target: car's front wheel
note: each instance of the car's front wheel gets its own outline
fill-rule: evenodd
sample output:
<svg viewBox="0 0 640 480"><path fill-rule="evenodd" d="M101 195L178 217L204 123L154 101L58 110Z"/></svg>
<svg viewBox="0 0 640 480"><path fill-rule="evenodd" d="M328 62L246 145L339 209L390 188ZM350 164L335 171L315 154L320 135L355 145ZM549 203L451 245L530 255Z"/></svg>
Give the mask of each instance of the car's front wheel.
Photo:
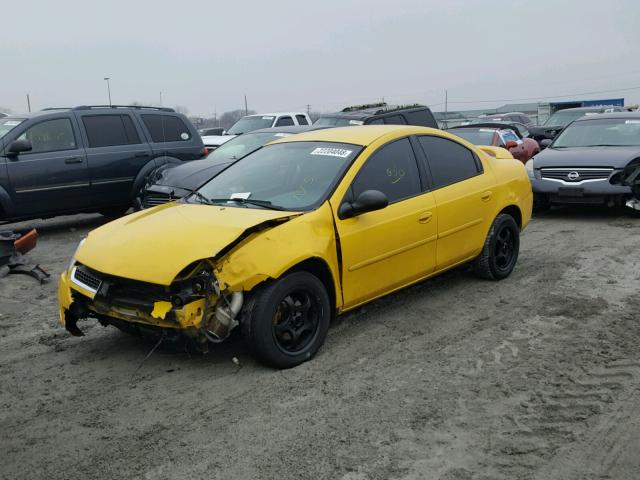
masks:
<svg viewBox="0 0 640 480"><path fill-rule="evenodd" d="M258 288L251 296L244 307L241 322L243 335L255 357L260 361L270 366L278 368L291 368L312 358L325 341L331 317L331 303L326 288L317 277L307 272L300 271L288 274L274 282Z"/></svg>
<svg viewBox="0 0 640 480"><path fill-rule="evenodd" d="M474 272L481 278L496 280L500 280L509 276L513 270L517 261L519 250L519 236L520 232L517 223L511 215L505 214L499 214L495 219L486 238L483 250L473 263Z"/></svg>

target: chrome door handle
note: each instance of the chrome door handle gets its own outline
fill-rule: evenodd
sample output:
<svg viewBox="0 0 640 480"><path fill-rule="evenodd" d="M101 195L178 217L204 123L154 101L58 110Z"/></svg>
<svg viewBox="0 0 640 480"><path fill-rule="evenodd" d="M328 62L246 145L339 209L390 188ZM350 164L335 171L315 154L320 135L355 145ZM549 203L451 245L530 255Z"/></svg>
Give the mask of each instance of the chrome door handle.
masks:
<svg viewBox="0 0 640 480"><path fill-rule="evenodd" d="M82 161L84 160L80 157L70 157L72 158L67 158L64 160L65 164L76 164L84 162Z"/></svg>
<svg viewBox="0 0 640 480"><path fill-rule="evenodd" d="M428 211L420 214L420 215L418 218L418 222L421 223L428 223L431 219L433 215L434 214L430 211Z"/></svg>

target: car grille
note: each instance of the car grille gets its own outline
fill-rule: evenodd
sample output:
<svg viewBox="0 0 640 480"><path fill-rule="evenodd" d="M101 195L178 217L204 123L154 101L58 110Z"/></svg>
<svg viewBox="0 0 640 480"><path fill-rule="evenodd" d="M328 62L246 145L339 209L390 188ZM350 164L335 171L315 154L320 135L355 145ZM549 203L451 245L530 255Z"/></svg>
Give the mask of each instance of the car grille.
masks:
<svg viewBox="0 0 640 480"><path fill-rule="evenodd" d="M169 194L156 193L151 194L147 194L145 195L142 203L144 208L149 208L167 203L173 201L177 200L181 197L177 197Z"/></svg>
<svg viewBox="0 0 640 480"><path fill-rule="evenodd" d="M541 168L541 175L543 179L559 180L570 183L578 183L587 180L599 180L608 179L614 169L611 168Z"/></svg>
<svg viewBox="0 0 640 480"><path fill-rule="evenodd" d="M97 292L100 287L102 283L101 279L88 269L82 266L79 266L74 269L73 275L73 279L75 283L92 292Z"/></svg>

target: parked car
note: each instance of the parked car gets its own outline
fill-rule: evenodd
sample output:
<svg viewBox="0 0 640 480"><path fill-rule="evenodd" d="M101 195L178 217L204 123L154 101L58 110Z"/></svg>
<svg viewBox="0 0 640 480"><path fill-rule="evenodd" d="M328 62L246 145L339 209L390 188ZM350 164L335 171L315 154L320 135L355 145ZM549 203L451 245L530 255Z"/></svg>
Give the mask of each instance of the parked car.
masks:
<svg viewBox="0 0 640 480"><path fill-rule="evenodd" d="M139 208L149 208L185 197L231 164L265 145L270 142L289 135L304 132L314 127L308 126L290 126L261 129L235 137L221 146L210 154L205 160L179 165L168 164L163 168L158 169L145 187L141 191L138 202Z"/></svg>
<svg viewBox="0 0 640 480"><path fill-rule="evenodd" d="M596 107L586 107L572 108L560 110L551 115L541 126L530 126L530 136L540 143L542 148L546 148L547 143L541 143L545 140L551 140L565 127L573 121L586 115L593 115L602 113L617 112L622 111L622 107L602 106Z"/></svg>
<svg viewBox="0 0 640 480"><path fill-rule="evenodd" d="M186 117L168 108L121 106L82 106L69 109L48 109L34 113L0 119L0 221L12 221L85 212L99 212L109 216L124 213L131 205L139 190L146 182L147 177L164 164L188 161L202 158L206 153L200 136Z"/></svg>
<svg viewBox="0 0 640 480"><path fill-rule="evenodd" d="M3 118L9 116L9 114L4 113L0 112L0 118Z"/></svg>
<svg viewBox="0 0 640 480"><path fill-rule="evenodd" d="M529 116L523 113L519 112L509 112L500 114L499 113L486 115L482 115L477 118L481 121L509 122L516 122L524 124L528 126L533 126L534 123Z"/></svg>
<svg viewBox="0 0 640 480"><path fill-rule="evenodd" d="M199 129L199 132L201 136L220 136L225 134L225 132L224 128L220 127L211 127L207 128Z"/></svg>
<svg viewBox="0 0 640 480"><path fill-rule="evenodd" d="M537 155L526 164L536 201L536 207L542 210L554 204L598 204L621 205L629 198L631 191L629 186L611 184L610 179L618 174L632 161L640 157L640 113L620 112L586 116L574 121L565 128L546 149Z"/></svg>
<svg viewBox="0 0 640 480"><path fill-rule="evenodd" d="M299 126L308 126L312 123L307 113L301 112L278 112L274 113L267 113L244 116L233 125L224 135L218 136L204 136L203 140L208 149L213 150L236 136L260 129L276 127Z"/></svg>
<svg viewBox="0 0 640 480"><path fill-rule="evenodd" d="M380 124L411 125L439 128L438 124L434 116L429 107L418 105L390 106L383 102L381 103L346 107L342 111L334 113L322 115L314 122L315 126L327 127Z"/></svg>
<svg viewBox="0 0 640 480"><path fill-rule="evenodd" d="M634 159L625 166L623 170L611 176L610 181L613 185L619 185L628 186L631 190L631 197L626 201L626 206L639 213L640 213L640 157Z"/></svg>
<svg viewBox="0 0 640 480"><path fill-rule="evenodd" d="M61 274L59 288L60 319L70 333L81 336L78 320L91 318L134 334L145 332L170 342L187 336L204 350L208 342L221 342L238 326L256 358L273 367L288 368L313 358L324 341L333 316L469 261L481 278L498 280L508 277L517 262L520 232L529 223L533 196L524 166L503 149L482 147L506 153L509 158L492 158L482 149L444 131L422 127L389 125L322 129L277 140L234 163L184 200L133 214L93 230L79 246L68 270Z"/></svg>
<svg viewBox="0 0 640 480"><path fill-rule="evenodd" d="M541 150L537 142L531 138L523 137L517 129L508 124L500 124L496 122L487 122L489 123L455 127L448 130L448 132L459 136L476 145L487 145L496 146L508 149L515 158L525 163Z"/></svg>

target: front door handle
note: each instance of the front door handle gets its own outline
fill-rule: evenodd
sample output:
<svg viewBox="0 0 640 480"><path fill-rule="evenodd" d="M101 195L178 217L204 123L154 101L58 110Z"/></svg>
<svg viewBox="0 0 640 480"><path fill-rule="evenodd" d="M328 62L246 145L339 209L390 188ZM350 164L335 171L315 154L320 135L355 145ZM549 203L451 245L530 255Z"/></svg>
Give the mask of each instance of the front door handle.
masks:
<svg viewBox="0 0 640 480"><path fill-rule="evenodd" d="M84 162L82 161L84 160L80 157L70 157L72 158L67 158L64 160L65 164L76 164Z"/></svg>
<svg viewBox="0 0 640 480"><path fill-rule="evenodd" d="M434 214L430 211L425 211L427 212L423 212L419 215L418 220L419 223L428 223L431 219L433 215Z"/></svg>
<svg viewBox="0 0 640 480"><path fill-rule="evenodd" d="M490 200L492 196L492 191L486 191L481 195L481 199L486 202Z"/></svg>

